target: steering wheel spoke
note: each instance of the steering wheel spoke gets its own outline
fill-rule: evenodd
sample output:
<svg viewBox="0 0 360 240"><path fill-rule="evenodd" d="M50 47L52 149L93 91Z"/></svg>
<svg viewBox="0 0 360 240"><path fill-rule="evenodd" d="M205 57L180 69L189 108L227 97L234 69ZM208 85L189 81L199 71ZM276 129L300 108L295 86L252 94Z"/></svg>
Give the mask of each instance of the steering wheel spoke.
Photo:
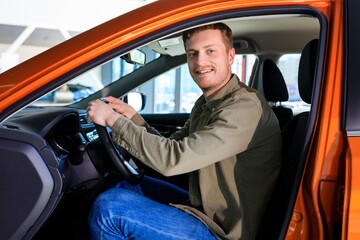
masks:
<svg viewBox="0 0 360 240"><path fill-rule="evenodd" d="M96 129L98 133L100 140L104 146L111 160L114 164L120 173L125 179L127 181L132 184L137 184L144 175L144 170L141 166L141 162L130 154L125 149L118 145L113 142L111 135L107 129L108 128L95 124Z"/></svg>

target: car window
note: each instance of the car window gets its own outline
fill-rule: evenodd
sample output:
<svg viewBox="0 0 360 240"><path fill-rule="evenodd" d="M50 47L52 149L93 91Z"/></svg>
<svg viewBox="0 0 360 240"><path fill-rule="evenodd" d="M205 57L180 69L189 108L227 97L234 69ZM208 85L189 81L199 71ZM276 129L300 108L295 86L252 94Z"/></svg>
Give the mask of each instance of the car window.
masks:
<svg viewBox="0 0 360 240"><path fill-rule="evenodd" d="M40 98L31 105L36 106L58 106L69 105L79 101L115 82L118 81L127 75L142 67L144 65L133 62L129 62L129 59L124 57L128 55L126 54L121 57L119 56L105 63L94 68L75 78ZM146 65L161 55L143 46L140 51L144 52L146 56Z"/></svg>
<svg viewBox="0 0 360 240"><path fill-rule="evenodd" d="M196 85L189 73L187 64L184 64L176 68L162 74L142 85L134 90L143 93L147 96L145 108L140 113L190 113L191 110L196 100L202 93L201 89ZM252 68L256 58L256 55L236 55L234 63L232 66L233 73L237 74L243 82L247 84L250 78Z"/></svg>

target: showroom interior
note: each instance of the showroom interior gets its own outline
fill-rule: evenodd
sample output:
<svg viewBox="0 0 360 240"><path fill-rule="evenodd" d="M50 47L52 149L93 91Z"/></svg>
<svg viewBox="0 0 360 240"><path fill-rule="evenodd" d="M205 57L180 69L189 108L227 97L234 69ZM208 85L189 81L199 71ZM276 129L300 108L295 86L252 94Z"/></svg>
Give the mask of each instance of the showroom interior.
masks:
<svg viewBox="0 0 360 240"><path fill-rule="evenodd" d="M33 1L21 0L11 0L13 1L0 0L0 73L1 73L14 66L84 31L120 15L139 7L154 1L155 0L103 0L99 1L89 0L80 0L72 1L68 0L60 1L32 0Z"/></svg>

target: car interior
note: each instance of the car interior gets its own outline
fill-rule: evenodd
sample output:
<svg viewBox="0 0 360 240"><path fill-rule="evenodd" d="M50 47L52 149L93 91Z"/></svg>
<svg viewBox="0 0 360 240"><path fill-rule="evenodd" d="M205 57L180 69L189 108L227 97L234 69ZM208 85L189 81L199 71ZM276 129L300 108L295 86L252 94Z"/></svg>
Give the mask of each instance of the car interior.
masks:
<svg viewBox="0 0 360 240"><path fill-rule="evenodd" d="M0 233L0 239L88 239L87 218L92 203L98 195L122 179L135 182L144 174L168 181L187 190L187 174L167 178L140 164L138 160L112 143L110 129L100 129L87 119L86 108L89 101L112 95L125 100L131 104L129 93L134 92L142 93L140 87L161 74L186 64L186 58L181 35L184 29L211 22L223 21L233 30L235 53L242 56L251 55L255 56L247 84L262 93L273 109L279 121L283 139L283 165L274 194L263 217L257 239L282 239L286 235L302 174L317 108L316 101L319 84L320 68L322 59L321 36L327 27L319 15L308 9L299 8L257 12L219 14L198 19L192 25L188 22L133 44L133 48L141 51L146 57L144 65L130 60L131 56L122 52L108 54L91 65L77 69L71 74L58 79L28 98L31 103L2 121L0 127L0 168L2 196L4 204L0 205L0 224L4 230ZM171 112L165 113L145 112L138 111L148 123L167 137L182 126L189 116L189 112ZM74 86L83 78L94 80L93 86L86 88L86 93L80 92L83 88L76 88L77 99L66 103L47 102L47 94L54 96L54 91L66 84ZM123 73L114 79L104 73L109 65L122 60L126 61L131 70ZM281 72L278 64L281 57L288 54L300 56L294 71ZM296 109L290 99L290 89L287 80L296 81L300 103L307 108ZM154 96L143 94L140 100L141 109L154 102ZM96 73L101 78L91 78Z"/></svg>

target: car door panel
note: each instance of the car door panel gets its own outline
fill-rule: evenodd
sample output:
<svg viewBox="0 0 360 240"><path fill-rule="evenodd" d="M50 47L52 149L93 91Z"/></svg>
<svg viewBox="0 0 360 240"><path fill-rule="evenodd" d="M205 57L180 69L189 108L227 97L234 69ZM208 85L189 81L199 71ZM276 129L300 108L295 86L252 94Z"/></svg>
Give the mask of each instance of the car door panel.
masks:
<svg viewBox="0 0 360 240"><path fill-rule="evenodd" d="M162 135L167 137L169 136L183 126L189 117L189 113L171 113L169 114L142 114L142 116L150 125L158 130ZM165 177L162 175L151 169L146 169L146 174L149 176L164 180L170 183L174 184L183 189L188 190L188 174L183 174L175 176Z"/></svg>
<svg viewBox="0 0 360 240"><path fill-rule="evenodd" d="M142 114L142 116L150 125L158 130L163 136L167 137L182 127L185 123L189 117L189 113L171 113L169 114Z"/></svg>

